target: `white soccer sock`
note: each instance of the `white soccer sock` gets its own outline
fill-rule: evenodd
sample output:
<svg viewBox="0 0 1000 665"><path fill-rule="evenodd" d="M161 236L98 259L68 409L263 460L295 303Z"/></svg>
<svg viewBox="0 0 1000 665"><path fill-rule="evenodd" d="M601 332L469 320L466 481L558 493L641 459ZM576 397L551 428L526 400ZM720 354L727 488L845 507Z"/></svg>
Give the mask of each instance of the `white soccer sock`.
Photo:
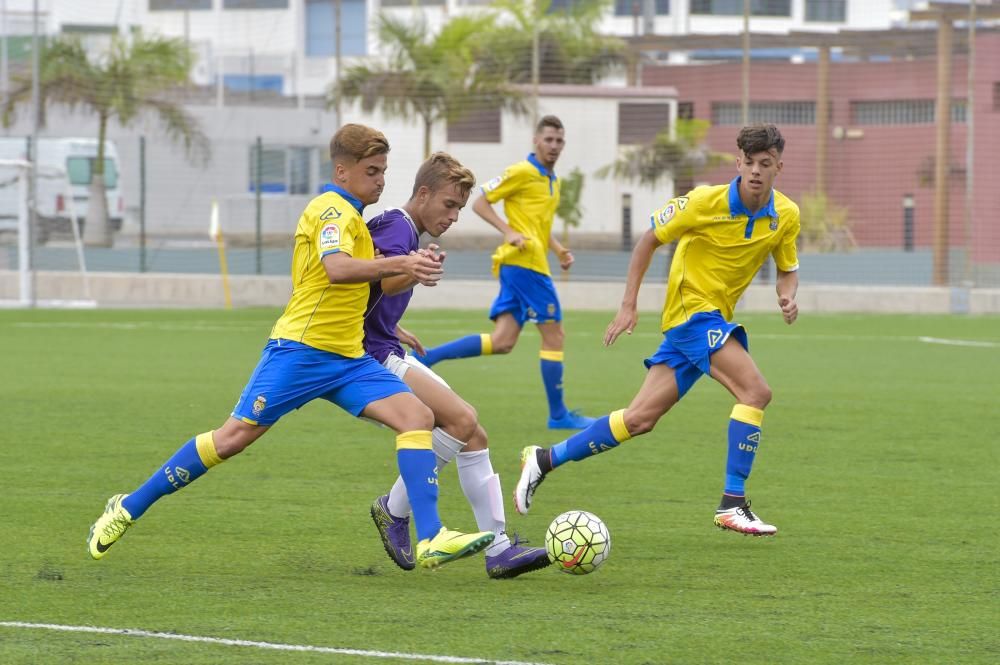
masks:
<svg viewBox="0 0 1000 665"><path fill-rule="evenodd" d="M494 473L488 450L461 452L456 458L459 480L463 491L473 510L478 528L482 531L493 531L497 536L485 553L493 556L510 546L510 542L505 532L505 519L501 487L498 475Z"/></svg>
<svg viewBox="0 0 1000 665"><path fill-rule="evenodd" d="M442 429L437 427L432 430L432 446L437 459L437 468L439 472L464 448L465 444L447 433ZM406 517L412 512L405 486L401 477L397 477L396 481L390 491L388 497L388 510L394 517Z"/></svg>

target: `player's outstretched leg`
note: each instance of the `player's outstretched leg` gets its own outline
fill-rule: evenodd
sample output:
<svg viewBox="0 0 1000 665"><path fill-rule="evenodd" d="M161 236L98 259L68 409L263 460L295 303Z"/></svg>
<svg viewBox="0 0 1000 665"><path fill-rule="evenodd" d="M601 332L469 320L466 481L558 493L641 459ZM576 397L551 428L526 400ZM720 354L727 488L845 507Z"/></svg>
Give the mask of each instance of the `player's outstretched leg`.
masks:
<svg viewBox="0 0 1000 665"><path fill-rule="evenodd" d="M525 447L521 454L521 475L514 491L514 501L516 510L522 514L527 514L538 486L553 469L569 461L579 461L614 448L632 437L624 423L624 408L597 419L588 427L565 440L547 449L536 446Z"/></svg>
<svg viewBox="0 0 1000 665"><path fill-rule="evenodd" d="M396 517L390 512L388 503L389 495L384 495L375 500L371 507L371 515L382 541L386 552L399 568L406 570L411 570L415 568L416 563L410 536L409 525L410 521L409 516L403 517Z"/></svg>
<svg viewBox="0 0 1000 665"><path fill-rule="evenodd" d="M93 559L101 559L109 548L117 541L134 522L131 515L122 506L122 500L128 495L124 494L118 494L113 496L108 500L104 512L91 527L88 537L88 549Z"/></svg>
<svg viewBox="0 0 1000 665"><path fill-rule="evenodd" d="M473 357L492 354L492 340L490 334L485 333L465 336L427 350L423 356L414 351L413 355L423 364L430 367L443 360Z"/></svg>
<svg viewBox="0 0 1000 665"><path fill-rule="evenodd" d="M423 568L435 569L442 565L471 555L485 549L494 539L496 535L492 532L481 532L466 534L450 530L442 526L439 532L432 538L420 540L416 546L417 553L416 562Z"/></svg>

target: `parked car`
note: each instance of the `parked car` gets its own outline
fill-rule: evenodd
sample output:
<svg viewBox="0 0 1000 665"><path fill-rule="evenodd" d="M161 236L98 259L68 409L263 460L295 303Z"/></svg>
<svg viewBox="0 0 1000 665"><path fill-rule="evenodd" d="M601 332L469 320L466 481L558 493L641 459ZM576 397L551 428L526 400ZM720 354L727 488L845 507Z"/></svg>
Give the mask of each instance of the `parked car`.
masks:
<svg viewBox="0 0 1000 665"><path fill-rule="evenodd" d="M96 139L82 138L40 138L38 149L37 211L39 220L35 239L42 244L52 235L71 236L71 214L76 214L82 230L88 211L93 168L97 155L98 143ZM105 141L104 174L110 227L114 233L120 231L125 208L120 181L119 157L114 142ZM0 219L7 223L18 218L17 182L10 182L17 172L12 167L0 167ZM26 160L29 139L25 137L0 137L0 160ZM72 206L68 200L72 196Z"/></svg>

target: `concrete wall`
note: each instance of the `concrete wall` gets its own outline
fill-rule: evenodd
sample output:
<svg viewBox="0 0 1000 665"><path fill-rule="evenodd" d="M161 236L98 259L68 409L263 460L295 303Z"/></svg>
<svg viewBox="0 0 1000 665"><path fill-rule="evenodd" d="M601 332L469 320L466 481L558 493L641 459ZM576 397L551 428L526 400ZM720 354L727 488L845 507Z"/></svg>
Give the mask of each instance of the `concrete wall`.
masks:
<svg viewBox="0 0 1000 665"><path fill-rule="evenodd" d="M946 314L951 313L1000 314L1000 289L956 289L932 287L803 286L799 290L798 300L802 314L845 312ZM100 307L133 307L222 308L225 302L223 282L219 275L96 273L89 276L90 297ZM418 289L412 301L413 308L428 309L486 309L496 294L496 282L486 280L446 280L433 289ZM270 276L234 276L229 279L233 306L284 306L291 292L290 278ZM620 282L556 282L563 306L568 310L595 311L615 311L620 303L623 286ZM39 272L36 281L36 296L39 301L80 301L85 296L80 275L66 272ZM773 286L751 286L744 296L737 310L751 312L777 312ZM665 296L665 284L649 283L640 290L639 309L644 312L659 313ZM18 297L18 273L0 270L0 301L16 301Z"/></svg>

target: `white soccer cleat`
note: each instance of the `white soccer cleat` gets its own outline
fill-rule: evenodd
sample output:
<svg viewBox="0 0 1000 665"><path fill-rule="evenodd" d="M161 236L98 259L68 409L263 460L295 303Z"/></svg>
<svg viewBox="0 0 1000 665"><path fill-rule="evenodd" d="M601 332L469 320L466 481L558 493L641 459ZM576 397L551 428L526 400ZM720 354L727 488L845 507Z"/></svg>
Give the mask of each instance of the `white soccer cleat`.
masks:
<svg viewBox="0 0 1000 665"><path fill-rule="evenodd" d="M759 536L770 536L776 534L777 530L776 526L765 523L750 510L750 502L746 501L743 505L725 510L717 510L714 520L715 525L724 530L731 530L748 535Z"/></svg>
<svg viewBox="0 0 1000 665"><path fill-rule="evenodd" d="M513 497L517 512L523 515L528 513L531 505L534 493L545 477L540 468L537 461L537 451L541 450L541 446L526 446L521 453L521 475L515 488Z"/></svg>

